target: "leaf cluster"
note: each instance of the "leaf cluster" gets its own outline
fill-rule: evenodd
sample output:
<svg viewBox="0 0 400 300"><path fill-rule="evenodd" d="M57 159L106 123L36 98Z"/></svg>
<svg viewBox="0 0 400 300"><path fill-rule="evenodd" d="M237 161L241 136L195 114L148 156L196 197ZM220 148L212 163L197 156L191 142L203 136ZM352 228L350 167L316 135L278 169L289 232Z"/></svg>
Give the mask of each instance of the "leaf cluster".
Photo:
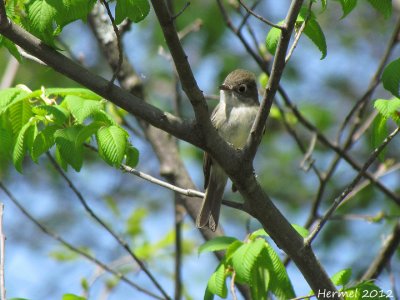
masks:
<svg viewBox="0 0 400 300"><path fill-rule="evenodd" d="M17 24L23 27L31 33L49 45L55 47L55 39L61 32L66 25L78 20L86 21L88 15L97 1L95 0L55 0L11 0L6 2L7 16ZM127 18L133 22L140 22L147 16L150 10L150 6L148 0L117 0L115 8L115 21L117 25ZM20 55L12 42L5 38L0 36L0 45L5 47L18 59L20 59Z"/></svg>
<svg viewBox="0 0 400 300"><path fill-rule="evenodd" d="M56 147L55 153L58 163L66 170L69 164L76 172L81 169L83 162L84 147L92 138L96 140L99 154L102 159L110 165L119 167L124 160L127 165L134 166L138 163L138 150L131 145L128 134L106 111L107 102L96 94L86 89L76 88L65 88L43 89L32 91L22 85L0 91L0 138L2 146L0 150L0 156L3 161L11 158L16 169L21 173L24 158L28 152L33 161L37 163L40 156L44 154L54 146Z"/></svg>
<svg viewBox="0 0 400 300"><path fill-rule="evenodd" d="M372 143L375 148L379 146L388 135L388 125L389 121L395 122L400 127L400 58L393 61L386 66L382 74L382 78L383 87L392 94L393 97L389 99L376 99L374 103L374 107L377 111L378 115L375 119L373 124L373 128ZM382 160L384 157L384 152L379 156Z"/></svg>
<svg viewBox="0 0 400 300"><path fill-rule="evenodd" d="M295 29L298 34L300 33L301 27L306 37L309 38L321 53L321 59L325 58L327 54L327 45L324 33L318 21L315 13L310 6L303 6L297 18ZM266 49L274 56L281 36L281 29L277 27L271 28L266 37ZM392 14L392 5L391 0L367 0L371 5L387 19ZM339 0L343 12L342 19L346 17L357 5L357 0ZM327 9L327 0L321 0L322 9L322 13ZM277 25L282 25L285 23L282 19Z"/></svg>
<svg viewBox="0 0 400 300"><path fill-rule="evenodd" d="M241 241L232 237L222 236L208 241L199 248L199 253L210 251L217 251L226 250L224 257L214 272L209 279L205 293L204 299L213 299L214 295L224 298L227 298L227 291L226 280L230 276L235 282L248 285L252 295L252 299L267 299L268 293L272 293L279 299L289 299L295 296L291 282L286 271L285 267L277 253L265 239L268 235L262 228L250 234L246 241ZM296 225L294 228L302 234L306 234L307 230Z"/></svg>

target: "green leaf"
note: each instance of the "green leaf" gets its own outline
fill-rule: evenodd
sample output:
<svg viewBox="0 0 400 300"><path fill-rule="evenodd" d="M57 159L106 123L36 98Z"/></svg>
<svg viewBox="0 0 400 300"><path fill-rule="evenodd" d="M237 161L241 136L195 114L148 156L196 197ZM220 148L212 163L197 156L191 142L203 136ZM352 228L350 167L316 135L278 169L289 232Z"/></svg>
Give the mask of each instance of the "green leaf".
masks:
<svg viewBox="0 0 400 300"><path fill-rule="evenodd" d="M61 248L61 249L51 251L49 254L50 257L55 260L58 261L62 262L71 261L77 260L80 256L79 254L75 252L65 248Z"/></svg>
<svg viewBox="0 0 400 300"><path fill-rule="evenodd" d="M379 12L383 15L386 19L390 17L392 13L392 9L393 5L392 4L392 0L368 0L369 3Z"/></svg>
<svg viewBox="0 0 400 300"><path fill-rule="evenodd" d="M43 129L43 130L39 132L35 139L33 143L31 155L33 162L37 162L40 155L41 155L47 151L54 145L55 141L54 135L57 130L60 129L58 126L48 126Z"/></svg>
<svg viewBox="0 0 400 300"><path fill-rule="evenodd" d="M71 127L57 130L54 135L57 148L62 159L74 168L75 170L79 172L82 166L83 162L83 141L81 136L81 132L84 126L80 125L76 125Z"/></svg>
<svg viewBox="0 0 400 300"><path fill-rule="evenodd" d="M107 206L111 211L114 215L119 217L121 214L116 200L113 196L109 195L105 195L103 198Z"/></svg>
<svg viewBox="0 0 400 300"><path fill-rule="evenodd" d="M148 214L148 211L144 208L140 208L135 210L134 210L130 216L129 217L126 223L126 231L131 237L135 237L136 236L142 232L142 223L144 219Z"/></svg>
<svg viewBox="0 0 400 300"><path fill-rule="evenodd" d="M266 38L266 46L268 51L273 55L275 55L276 49L281 36L281 29L274 27L269 30L269 31ZM284 21L281 21L277 24L280 25L284 24Z"/></svg>
<svg viewBox="0 0 400 300"><path fill-rule="evenodd" d="M254 239L261 236L262 237L269 237L269 234L262 228L260 229L259 229L251 233L250 238L250 239Z"/></svg>
<svg viewBox="0 0 400 300"><path fill-rule="evenodd" d="M327 0L321 0L321 4L323 12L327 7Z"/></svg>
<svg viewBox="0 0 400 300"><path fill-rule="evenodd" d="M372 146L374 149L380 146L388 134L387 122L387 118L384 117L380 114L378 114L374 120L372 126L373 131L372 134ZM379 155L379 160L384 161L386 147Z"/></svg>
<svg viewBox="0 0 400 300"><path fill-rule="evenodd" d="M16 46L13 42L8 39L4 37L3 36L0 42L0 46L4 46L9 52L12 56L13 56L20 62L22 61L22 57L18 50Z"/></svg>
<svg viewBox="0 0 400 300"><path fill-rule="evenodd" d="M294 229L304 238L305 238L309 235L309 231L305 228L299 225L295 224L291 224Z"/></svg>
<svg viewBox="0 0 400 300"><path fill-rule="evenodd" d="M206 292L207 295L207 292L214 294L222 298L226 298L227 297L226 276L225 265L223 261L218 265L218 266L216 270L211 276L208 281Z"/></svg>
<svg viewBox="0 0 400 300"><path fill-rule="evenodd" d="M0 90L0 114L4 112L9 106L11 104L22 96L24 96L28 94L27 92L19 88L6 88L8 89Z"/></svg>
<svg viewBox="0 0 400 300"><path fill-rule="evenodd" d="M298 24L297 25L299 28L303 22L307 22L304 28L304 33L317 47L322 53L321 60L325 58L327 54L327 49L326 40L323 32L314 14L306 7L303 6L297 19Z"/></svg>
<svg viewBox="0 0 400 300"><path fill-rule="evenodd" d="M97 122L93 122L87 126L80 125L76 125L68 128L62 129L57 130L54 135L57 148L59 152L60 158L59 162L62 167L66 169L65 163L70 164L75 170L79 172L82 166L83 162L83 144L103 125Z"/></svg>
<svg viewBox="0 0 400 300"><path fill-rule="evenodd" d="M259 77L259 82L262 88L265 89L267 85L269 78L269 77L266 73L262 73Z"/></svg>
<svg viewBox="0 0 400 300"><path fill-rule="evenodd" d="M57 12L55 8L51 5L50 5L48 0L30 0L27 4L27 11L28 23L26 24L31 32L45 42L50 45L54 45L53 26L53 22Z"/></svg>
<svg viewBox="0 0 400 300"><path fill-rule="evenodd" d="M127 134L125 130L118 126L113 125L108 127L104 126L99 129L96 134L96 138L98 146L99 154L106 162L112 166L119 167L122 163L127 145Z"/></svg>
<svg viewBox="0 0 400 300"><path fill-rule="evenodd" d="M52 96L58 96L62 97L71 96L76 96L84 99L93 100L99 100L103 99L103 98L90 90L82 88L49 88L45 90L45 94L47 97Z"/></svg>
<svg viewBox="0 0 400 300"><path fill-rule="evenodd" d="M370 281L364 281L350 288L348 288L342 291L342 293L346 296L346 300L365 300L366 298L373 299L386 299L390 298L389 296L384 293L382 289L381 289L372 282Z"/></svg>
<svg viewBox="0 0 400 300"><path fill-rule="evenodd" d="M343 14L341 18L343 19L344 18L354 9L357 4L357 0L340 0L340 3L342 7Z"/></svg>
<svg viewBox="0 0 400 300"><path fill-rule="evenodd" d="M252 239L254 239L258 237L269 237L269 234L262 228L261 228L257 230L253 232L252 232L249 238ZM292 224L292 226L303 238L307 237L309 233L308 230L303 227L296 224Z"/></svg>
<svg viewBox="0 0 400 300"><path fill-rule="evenodd" d="M396 97L400 97L400 58L393 61L386 66L382 74L382 80L384 88L390 92Z"/></svg>
<svg viewBox="0 0 400 300"><path fill-rule="evenodd" d="M227 236L220 236L209 240L204 243L199 247L198 252L199 255L204 252L211 252L224 250L228 248L233 242L238 241L236 238Z"/></svg>
<svg viewBox="0 0 400 300"><path fill-rule="evenodd" d="M47 116L49 120L50 120L59 125L62 125L67 119L69 115L68 111L62 107L58 105L40 105L32 108L32 112L38 115L43 116Z"/></svg>
<svg viewBox="0 0 400 300"><path fill-rule="evenodd" d="M139 159L139 153L138 149L130 145L127 148L126 155L126 159L125 163L130 167L132 167L132 168L137 166Z"/></svg>
<svg viewBox="0 0 400 300"><path fill-rule="evenodd" d="M60 26L60 30L66 25L72 22L80 19L85 21L92 8L96 1L94 0L48 0L49 3L57 10L57 14L55 16L55 21Z"/></svg>
<svg viewBox="0 0 400 300"><path fill-rule="evenodd" d="M398 113L400 110L400 100L399 98L395 98L390 100L383 99L379 99L375 100L374 104L374 108L386 119L391 118L395 121L397 121L399 117Z"/></svg>
<svg viewBox="0 0 400 300"><path fill-rule="evenodd" d="M0 139L1 143L0 152L0 160L6 160L11 157L13 142L12 136L10 131L5 129L5 128L0 127Z"/></svg>
<svg viewBox="0 0 400 300"><path fill-rule="evenodd" d="M30 119L33 115L32 111L32 107L28 99L21 101L15 101L17 102L11 104L8 109L11 123L13 130L14 134L17 135L25 124L28 123Z"/></svg>
<svg viewBox="0 0 400 300"><path fill-rule="evenodd" d="M64 294L62 298L62 300L86 300L86 298L84 297L77 296L73 294Z"/></svg>
<svg viewBox="0 0 400 300"><path fill-rule="evenodd" d="M91 100L85 99L79 96L71 95L67 95L62 103L65 103L73 116L76 118L79 123L83 123L85 119L92 116L103 109L104 107L103 103L99 101L95 100Z"/></svg>
<svg viewBox="0 0 400 300"><path fill-rule="evenodd" d="M226 248L225 257L226 261L230 263L231 260L237 249L238 249L245 243L241 242L243 241L237 240L232 243Z"/></svg>
<svg viewBox="0 0 400 300"><path fill-rule="evenodd" d="M291 283L287 273L284 265L275 251L268 243L264 243L264 248L262 252L261 251L262 262L269 272L270 276L269 286L269 290L279 299L284 300L294 298L295 294Z"/></svg>
<svg viewBox="0 0 400 300"><path fill-rule="evenodd" d="M250 287L251 291L252 299L263 300L269 299L268 298L268 293L267 293L269 286L270 279L270 275L268 270L263 264L261 260L265 259L264 258L262 254L258 259L258 262L253 270L252 275L252 279L251 281L252 283Z"/></svg>
<svg viewBox="0 0 400 300"><path fill-rule="evenodd" d="M130 19L132 22L137 23L143 20L149 13L150 9L150 5L148 0L118 0L116 5L115 12L115 20L116 24L119 24L126 18Z"/></svg>
<svg viewBox="0 0 400 300"><path fill-rule="evenodd" d="M304 30L304 34L316 45L322 54L321 59L320 57L321 60L325 58L327 54L327 46L325 37L323 32L318 22L314 19L310 19L307 23Z"/></svg>
<svg viewBox="0 0 400 300"><path fill-rule="evenodd" d="M18 172L22 173L22 163L26 153L28 149L28 140L34 133L34 131L32 130L35 126L34 127L32 123L26 123L21 129L19 133L18 134L14 147L12 156L13 160L13 163L15 167Z"/></svg>
<svg viewBox="0 0 400 300"><path fill-rule="evenodd" d="M58 147L56 147L55 154L55 158L57 162L62 168L66 173L68 170L68 164L63 158Z"/></svg>
<svg viewBox="0 0 400 300"><path fill-rule="evenodd" d="M352 273L351 267L338 272L331 277L331 279L334 285L339 286L339 285L343 286L349 283Z"/></svg>
<svg viewBox="0 0 400 300"><path fill-rule="evenodd" d="M236 271L236 275L239 281L244 282L251 285L251 278L252 272L258 257L263 249L265 244L265 240L261 239L257 239L248 243L244 243L242 246L238 248L232 256L232 265L235 271Z"/></svg>

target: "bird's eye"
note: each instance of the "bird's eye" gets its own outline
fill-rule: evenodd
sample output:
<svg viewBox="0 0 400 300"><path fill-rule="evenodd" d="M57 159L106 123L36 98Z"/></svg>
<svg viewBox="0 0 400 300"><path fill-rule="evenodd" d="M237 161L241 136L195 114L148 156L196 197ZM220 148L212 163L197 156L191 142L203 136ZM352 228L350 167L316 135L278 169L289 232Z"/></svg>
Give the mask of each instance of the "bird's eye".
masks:
<svg viewBox="0 0 400 300"><path fill-rule="evenodd" d="M247 86L244 84L242 84L238 87L238 91L241 93L243 93L247 91Z"/></svg>

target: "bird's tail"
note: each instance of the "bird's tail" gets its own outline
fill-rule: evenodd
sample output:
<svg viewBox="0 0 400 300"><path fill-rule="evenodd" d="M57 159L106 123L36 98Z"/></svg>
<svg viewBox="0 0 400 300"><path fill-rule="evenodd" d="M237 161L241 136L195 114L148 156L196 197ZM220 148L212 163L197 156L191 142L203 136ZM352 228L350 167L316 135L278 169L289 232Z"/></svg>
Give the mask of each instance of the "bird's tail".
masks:
<svg viewBox="0 0 400 300"><path fill-rule="evenodd" d="M203 200L199 215L197 217L196 222L196 226L199 228L207 227L214 231L215 231L218 225L219 218L222 199L225 187L227 181L227 177L222 170L215 170L217 166L213 166L211 172L207 188L205 192L205 196Z"/></svg>

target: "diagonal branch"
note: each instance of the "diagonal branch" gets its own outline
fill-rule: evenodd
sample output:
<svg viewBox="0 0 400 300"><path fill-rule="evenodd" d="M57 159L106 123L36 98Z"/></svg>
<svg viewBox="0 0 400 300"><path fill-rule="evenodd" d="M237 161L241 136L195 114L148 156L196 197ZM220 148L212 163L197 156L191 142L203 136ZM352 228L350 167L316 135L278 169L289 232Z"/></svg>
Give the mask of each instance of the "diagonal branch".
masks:
<svg viewBox="0 0 400 300"><path fill-rule="evenodd" d="M376 279L385 267L396 252L400 244L400 222L397 222L392 233L385 239L383 246L373 262L372 262L370 266L362 276L362 280L367 280Z"/></svg>
<svg viewBox="0 0 400 300"><path fill-rule="evenodd" d="M385 148L390 142L400 131L400 127L397 127L383 142L379 147L375 149L364 164L361 169L357 175L353 180L345 189L341 194L341 195L336 198L331 206L325 213L314 229L307 238L305 242L306 244L311 245L311 244L321 230L325 224L345 198L350 194L359 182L364 175L367 169L368 169L378 156Z"/></svg>
<svg viewBox="0 0 400 300"><path fill-rule="evenodd" d="M70 250L80 255L101 268L112 274L129 285L141 292L156 299L165 300L165 298L159 296L145 289L140 285L132 281L119 271L115 270L91 255L78 247L76 247L62 238L62 237L57 234L53 232L47 227L41 223L33 216L28 212L20 202L7 188L0 180L0 189L4 191L7 196L17 207L22 213L24 215L44 233L52 238Z"/></svg>
<svg viewBox="0 0 400 300"><path fill-rule="evenodd" d="M56 170L65 181L76 196L88 214L100 225L122 246L133 259L140 267L154 285L161 293L166 299L171 299L166 292L161 286L150 271L145 265L143 261L135 254L126 241L110 228L91 208L81 193L65 173L57 163L50 153L46 153L51 163Z"/></svg>
<svg viewBox="0 0 400 300"><path fill-rule="evenodd" d="M275 24L272 22L257 14L242 1L244 0L238 0L240 4L247 12L255 17L264 23L272 27L279 28L277 29L285 30L285 27L281 26L282 25Z"/></svg>
<svg viewBox="0 0 400 300"><path fill-rule="evenodd" d="M351 156L347 152L337 145L332 142L324 135L308 120L304 116L283 92L281 94L286 106L291 110L294 115L302 125L310 131L316 134L319 141L320 142L331 149L335 152L342 158L354 169L359 172L361 172L362 168L359 163L353 160ZM400 197L394 193L373 176L374 175L367 171L362 171L363 175L386 195L392 200L398 204L400 204Z"/></svg>
<svg viewBox="0 0 400 300"><path fill-rule="evenodd" d="M252 161L256 153L259 144L260 144L265 124L267 119L276 93L279 87L279 84L286 64L285 59L290 40L295 24L298 15L303 2L302 0L292 1L292 2L285 20L284 30L281 30L281 36L277 48L275 57L273 61L271 73L265 90L265 94L262 100L261 105L245 147L243 151L243 155L246 160Z"/></svg>
<svg viewBox="0 0 400 300"><path fill-rule="evenodd" d="M46 45L37 38L25 30L11 22L5 27L6 20L0 19L0 33L31 54L43 61L50 67L62 74L93 91L136 116L165 131L177 137L202 148L204 148L203 136L195 125L187 121L183 121L179 118L167 112L165 112L143 101L137 97L115 85L110 85L107 80L90 72L90 71ZM3 5L4 7L4 0L0 0L0 12Z"/></svg>
<svg viewBox="0 0 400 300"><path fill-rule="evenodd" d="M168 47L175 64L182 86L182 88L188 97L193 107L197 122L199 126L204 126L208 131L212 127L208 112L208 108L203 93L199 88L195 79L186 55L181 44L177 31L174 24L174 19L171 15L165 1L155 0L151 0L152 4L165 38Z"/></svg>

